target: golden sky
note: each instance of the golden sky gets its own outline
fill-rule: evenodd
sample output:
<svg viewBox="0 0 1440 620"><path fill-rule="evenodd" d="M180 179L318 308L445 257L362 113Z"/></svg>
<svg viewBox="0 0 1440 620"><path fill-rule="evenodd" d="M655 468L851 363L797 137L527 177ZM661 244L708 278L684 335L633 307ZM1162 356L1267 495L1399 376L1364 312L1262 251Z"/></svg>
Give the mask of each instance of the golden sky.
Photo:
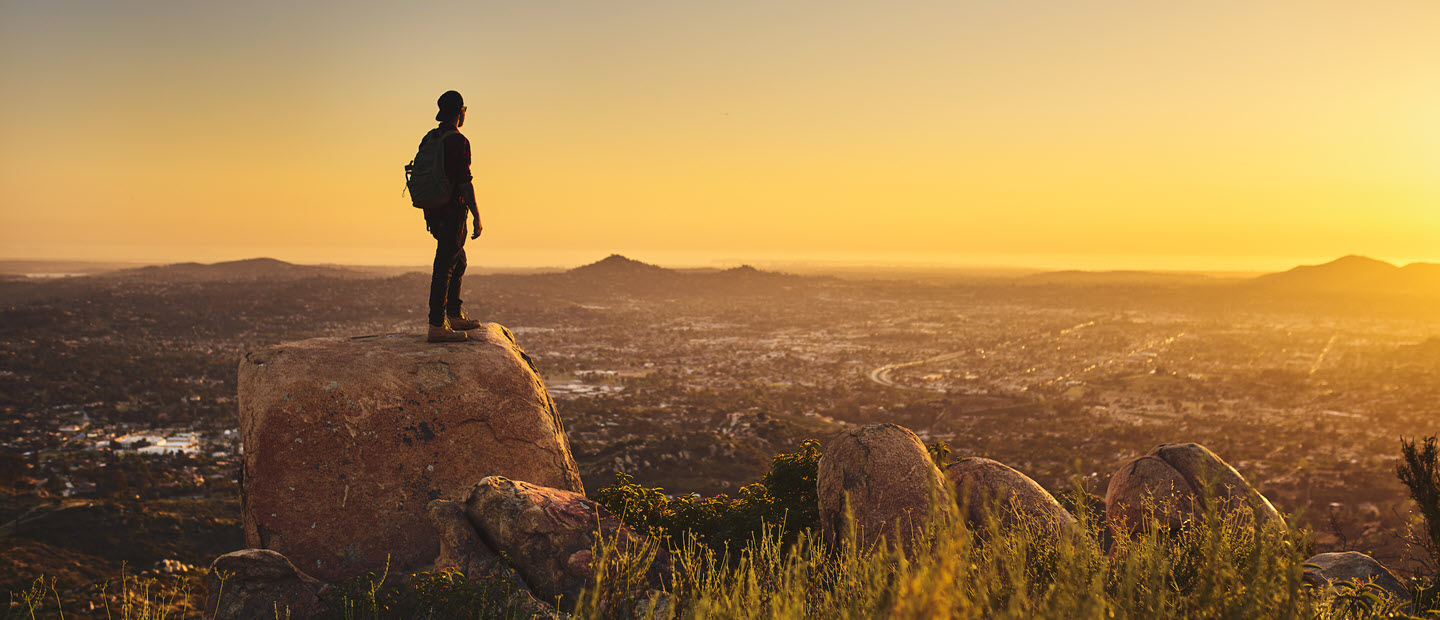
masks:
<svg viewBox="0 0 1440 620"><path fill-rule="evenodd" d="M1359 253L1397 262L1440 259L1440 2L1417 1L910 1L502 1L445 3L0 0L0 257L204 262L266 255L297 261L425 265L434 249L418 212L402 197L403 167L432 123L437 95L450 88L464 93L485 234L469 248L473 265L574 265L614 252L669 264L730 260L920 261L1055 267L1276 268Z"/></svg>

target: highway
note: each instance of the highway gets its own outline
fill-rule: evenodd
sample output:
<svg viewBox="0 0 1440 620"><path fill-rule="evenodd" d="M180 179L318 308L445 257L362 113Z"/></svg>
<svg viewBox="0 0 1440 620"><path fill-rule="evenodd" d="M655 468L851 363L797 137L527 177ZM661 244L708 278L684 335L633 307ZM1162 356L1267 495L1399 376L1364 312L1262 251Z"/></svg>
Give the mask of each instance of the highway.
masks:
<svg viewBox="0 0 1440 620"><path fill-rule="evenodd" d="M869 371L868 377L871 381L884 386L905 389L924 389L900 385L891 379L891 375L895 370L951 360L972 353L979 353L983 355L987 349L976 348L947 353L941 355L913 361L884 365ZM1047 336L1060 336L1098 324L1096 320L1092 320L1059 330L1042 332L1025 337L1011 339L1000 343L988 349L991 352L1004 349L1022 342L1043 338Z"/></svg>

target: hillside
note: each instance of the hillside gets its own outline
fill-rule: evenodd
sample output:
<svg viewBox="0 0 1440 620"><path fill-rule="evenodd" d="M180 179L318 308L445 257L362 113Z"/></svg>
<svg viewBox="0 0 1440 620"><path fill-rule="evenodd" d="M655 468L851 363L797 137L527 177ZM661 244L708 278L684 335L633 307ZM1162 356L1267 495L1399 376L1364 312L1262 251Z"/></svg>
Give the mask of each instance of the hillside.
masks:
<svg viewBox="0 0 1440 620"><path fill-rule="evenodd" d="M298 265L270 258L249 259L206 264L189 262L121 270L108 275L121 278L178 281L288 280L320 277L329 278L364 278L373 276L361 271L331 266Z"/></svg>
<svg viewBox="0 0 1440 620"><path fill-rule="evenodd" d="M0 498L21 513L0 525L0 591L17 592L29 587L33 579L42 574L55 579L69 610L81 609L80 604L96 598L92 590L80 586L118 579L123 573L130 576L149 570L162 560L174 560L203 568L215 557L244 545L237 498L223 498L149 501L142 503L98 499L80 500L41 499L33 495L5 495Z"/></svg>
<svg viewBox="0 0 1440 620"><path fill-rule="evenodd" d="M1349 255L1324 264L1298 266L1283 272L1260 276L1250 283L1257 289L1275 292L1334 292L1363 294L1383 293L1428 296L1440 295L1440 264L1426 263L1413 263L1400 267L1390 263L1358 255Z"/></svg>

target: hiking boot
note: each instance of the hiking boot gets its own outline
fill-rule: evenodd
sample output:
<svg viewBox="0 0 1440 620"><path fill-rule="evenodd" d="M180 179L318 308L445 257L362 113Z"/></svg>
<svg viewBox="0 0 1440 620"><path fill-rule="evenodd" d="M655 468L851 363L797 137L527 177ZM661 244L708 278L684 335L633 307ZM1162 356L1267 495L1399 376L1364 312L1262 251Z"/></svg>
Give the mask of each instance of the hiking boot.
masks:
<svg viewBox="0 0 1440 620"><path fill-rule="evenodd" d="M448 316L447 320L449 327L453 330L462 331L475 329L480 327L482 323L464 317L463 313L458 316Z"/></svg>
<svg viewBox="0 0 1440 620"><path fill-rule="evenodd" d="M427 338L427 342L435 343L444 342L459 342L466 341L468 337L467 334L461 331L455 331L447 326L429 326Z"/></svg>

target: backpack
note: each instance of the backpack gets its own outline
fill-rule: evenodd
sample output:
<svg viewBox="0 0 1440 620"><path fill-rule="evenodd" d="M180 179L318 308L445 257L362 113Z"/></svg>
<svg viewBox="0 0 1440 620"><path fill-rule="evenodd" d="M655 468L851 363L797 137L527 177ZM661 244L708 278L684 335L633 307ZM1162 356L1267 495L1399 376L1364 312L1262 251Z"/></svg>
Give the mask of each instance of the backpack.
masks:
<svg viewBox="0 0 1440 620"><path fill-rule="evenodd" d="M458 132L435 129L426 134L420 143L416 156L405 168L406 176L406 187L415 208L426 209L446 205L452 198L453 188L446 175L444 163L444 141L450 135Z"/></svg>

